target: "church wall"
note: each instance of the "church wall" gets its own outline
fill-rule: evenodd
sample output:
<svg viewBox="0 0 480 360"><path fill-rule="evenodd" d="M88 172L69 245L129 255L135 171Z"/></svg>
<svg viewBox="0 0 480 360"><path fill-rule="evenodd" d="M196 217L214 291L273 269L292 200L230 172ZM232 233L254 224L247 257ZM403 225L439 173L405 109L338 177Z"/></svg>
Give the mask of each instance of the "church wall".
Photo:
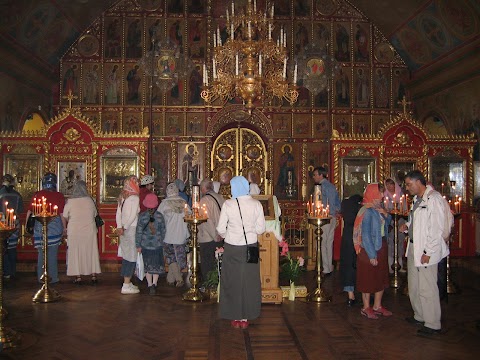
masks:
<svg viewBox="0 0 480 360"><path fill-rule="evenodd" d="M125 0L118 2L93 22L92 26L82 33L61 59L59 77L60 92L55 104L57 111L69 105L65 96L70 89L76 97L72 104L93 120L105 132L135 131L151 125L154 136L152 164L168 163L170 170L158 169L161 186L176 177L175 153L172 146L168 155L157 150L168 148L168 142L191 141L209 142L210 137L205 133L209 120L226 105L216 101L208 109L199 95L202 82L202 65L211 63L213 39L211 34L219 27L222 36L226 36L225 15L228 2L222 0L153 2ZM409 73L403 61L372 22L346 1L332 2L330 7L320 6L318 1L275 1L275 22L274 39L282 25L286 30L291 59L300 59L309 45L327 51L341 64L342 72L330 82L331 91L313 95L299 82L299 99L293 107L286 102L267 104L263 111L271 122L274 132L271 142L275 143L271 174L274 194L280 170L276 165L281 153L277 152L287 140L292 145L299 168L295 176L299 187L309 185L307 167L328 163L328 140L333 132L368 135L376 133L383 124L389 121L400 108L397 102L404 96ZM168 40L178 46L181 58L190 58L187 74L172 89L162 93L158 87L153 87L151 97L149 92L150 78L143 67L136 66L141 57L150 51L152 37L156 40ZM304 149L302 144L306 141L313 146ZM264 1L259 1L259 8L264 9ZM236 2L237 9L246 3Z"/></svg>

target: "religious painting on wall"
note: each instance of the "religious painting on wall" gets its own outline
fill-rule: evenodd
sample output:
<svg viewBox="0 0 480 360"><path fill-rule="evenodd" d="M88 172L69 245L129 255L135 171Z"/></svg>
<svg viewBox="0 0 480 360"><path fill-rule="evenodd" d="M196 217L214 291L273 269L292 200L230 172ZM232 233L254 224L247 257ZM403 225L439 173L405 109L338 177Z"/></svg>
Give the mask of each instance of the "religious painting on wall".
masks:
<svg viewBox="0 0 480 360"><path fill-rule="evenodd" d="M187 113L187 122L186 135L189 136L200 136L205 135L205 124L204 113Z"/></svg>
<svg viewBox="0 0 480 360"><path fill-rule="evenodd" d="M320 166L324 167L328 170L329 154L329 142L323 142L321 143L309 143L307 149L307 156L306 160L307 168L307 192L307 196L313 192L314 183L312 177L314 168ZM331 181L333 179L328 179Z"/></svg>
<svg viewBox="0 0 480 360"><path fill-rule="evenodd" d="M206 6L205 6L207 1L205 0L188 0L188 11L189 13L198 14L203 14L205 11Z"/></svg>
<svg viewBox="0 0 480 360"><path fill-rule="evenodd" d="M150 122L150 116L152 116L152 125L153 131L150 131L156 136L161 136L165 133L163 133L164 114L163 112L158 110L159 109L155 109L152 113L148 112L144 112L143 115L143 121L144 127L146 126L151 127L149 126Z"/></svg>
<svg viewBox="0 0 480 360"><path fill-rule="evenodd" d="M142 93L143 86L141 85L142 81L142 72L138 64L125 64L125 71L126 75L124 83L125 85L125 104L132 105L140 105L143 103L142 98L143 98Z"/></svg>
<svg viewBox="0 0 480 360"><path fill-rule="evenodd" d="M127 132L140 133L142 130L142 113L138 112L124 112L122 115L122 132Z"/></svg>
<svg viewBox="0 0 480 360"><path fill-rule="evenodd" d="M332 15L337 9L340 3L336 0L316 0L315 2L315 6L316 10L320 15L327 16Z"/></svg>
<svg viewBox="0 0 480 360"><path fill-rule="evenodd" d="M184 0L167 0L168 2L168 6L167 10L169 14L182 14L184 10Z"/></svg>
<svg viewBox="0 0 480 360"><path fill-rule="evenodd" d="M149 11L153 11L162 12L164 7L165 6L162 6L164 1L162 0L137 0L138 4L145 10Z"/></svg>
<svg viewBox="0 0 480 360"><path fill-rule="evenodd" d="M84 63L82 68L83 74L82 94L83 100L83 104L100 104L100 87L101 71L101 67L96 63Z"/></svg>
<svg viewBox="0 0 480 360"><path fill-rule="evenodd" d="M160 142L158 143L153 143L152 148L152 174L155 179L155 192L161 196L165 196L165 190L168 183L174 180L171 173L171 142Z"/></svg>
<svg viewBox="0 0 480 360"><path fill-rule="evenodd" d="M341 23L339 22L334 24L334 54L337 61L343 62L347 62L351 61L350 54L350 23Z"/></svg>
<svg viewBox="0 0 480 360"><path fill-rule="evenodd" d="M100 43L98 38L97 37L90 34L87 34L82 36L79 40L77 45L77 49L80 55L84 57L87 57L98 56L99 54Z"/></svg>
<svg viewBox="0 0 480 360"><path fill-rule="evenodd" d="M370 27L368 23L358 23L354 25L354 61L359 62L369 62L370 46L370 34L369 27Z"/></svg>
<svg viewBox="0 0 480 360"><path fill-rule="evenodd" d="M280 1L275 1L275 17L279 16L281 17L290 16L291 6L291 2L287 0L278 0Z"/></svg>
<svg viewBox="0 0 480 360"><path fill-rule="evenodd" d="M185 26L184 25L184 19L175 18L173 19L167 19L167 37L170 41L173 44L177 47L180 52L183 52L184 38L185 40L184 30Z"/></svg>
<svg viewBox="0 0 480 360"><path fill-rule="evenodd" d="M122 75L122 64L113 64L109 63L104 65L104 105L116 105L121 104L121 99L122 89L121 85L123 76Z"/></svg>
<svg viewBox="0 0 480 360"><path fill-rule="evenodd" d="M57 182L58 180L57 189L66 197L70 197L73 193L74 186L78 180L82 180L87 182L87 165L86 161L59 161L57 164Z"/></svg>
<svg viewBox="0 0 480 360"><path fill-rule="evenodd" d="M195 64L194 68L190 74L188 80L188 91L187 89L188 97L188 105L198 106L203 105L203 100L200 96L203 84L202 68L200 64Z"/></svg>
<svg viewBox="0 0 480 360"><path fill-rule="evenodd" d="M335 114L334 117L334 128L341 134L346 134L351 132L352 131L351 120L351 116L347 114Z"/></svg>
<svg viewBox="0 0 480 360"><path fill-rule="evenodd" d="M165 116L165 135L183 135L184 131L184 114L182 113L166 113Z"/></svg>
<svg viewBox="0 0 480 360"><path fill-rule="evenodd" d="M295 138L307 138L311 136L311 115L309 114L295 114L293 120L293 132L292 136Z"/></svg>
<svg viewBox="0 0 480 360"><path fill-rule="evenodd" d="M296 1L295 2L295 9L294 7L295 13L295 17L306 17L310 15L310 0L298 0Z"/></svg>
<svg viewBox="0 0 480 360"><path fill-rule="evenodd" d="M393 68L392 87L392 92L393 104L392 104L394 108L402 108L402 105L398 102L402 101L403 97L407 95L406 90L406 85L409 79L409 70L405 68Z"/></svg>
<svg viewBox="0 0 480 360"><path fill-rule="evenodd" d="M299 163L301 165L300 144L290 143L284 144L274 144L274 151L274 176L273 182L274 192L278 199L290 199L297 198L299 183Z"/></svg>
<svg viewBox="0 0 480 360"><path fill-rule="evenodd" d="M351 80L351 68L347 67L342 67L339 72L338 76L334 80L334 91L335 107L349 108L351 101L351 86L350 88Z"/></svg>
<svg viewBox="0 0 480 360"><path fill-rule="evenodd" d="M187 142L178 142L178 171L177 178L178 178L185 182L187 188L191 188L192 185L197 185L204 177L204 169L205 147L205 143Z"/></svg>
<svg viewBox="0 0 480 360"><path fill-rule="evenodd" d="M206 22L204 19L196 18L188 21L188 45L189 55L191 59L204 59L206 51Z"/></svg>
<svg viewBox="0 0 480 360"><path fill-rule="evenodd" d="M145 41L147 42L146 46L146 50L149 51L153 50L153 44L157 44L164 37L164 33L163 28L164 22L159 18L147 18L146 29L146 37ZM155 45L155 48L158 49L157 45Z"/></svg>
<svg viewBox="0 0 480 360"><path fill-rule="evenodd" d="M294 51L295 55L301 54L309 43L310 35L310 25L305 22L301 21L296 21L294 27ZM283 29L288 32L288 26ZM287 45L288 43L288 34L287 36Z"/></svg>
<svg viewBox="0 0 480 360"><path fill-rule="evenodd" d="M82 111L82 115L88 119L92 123L99 127L101 130L101 116L99 111Z"/></svg>
<svg viewBox="0 0 480 360"><path fill-rule="evenodd" d="M101 128L103 132L108 133L116 133L121 131L120 127L121 123L121 117L119 112L113 111L106 111L102 113L101 122Z"/></svg>
<svg viewBox="0 0 480 360"><path fill-rule="evenodd" d="M390 78L389 74L390 70L387 68L378 68L374 70L374 75L373 79L374 87L373 86L374 94L374 107L379 108L389 108L390 90Z"/></svg>
<svg viewBox="0 0 480 360"><path fill-rule="evenodd" d="M143 23L141 18L137 18L127 17L126 20L126 40L125 47L126 45L125 57L131 59L138 59L142 57L142 50L143 44L142 40L143 28Z"/></svg>
<svg viewBox="0 0 480 360"><path fill-rule="evenodd" d="M370 116L368 115L355 115L354 120L354 133L357 134L366 135L370 134Z"/></svg>
<svg viewBox="0 0 480 360"><path fill-rule="evenodd" d="M103 179L101 192L102 196L101 195L102 202L108 202L115 203L123 187L123 183L126 178L131 175L139 176L138 161L138 156L131 156L103 156L101 165L102 167L102 174L101 178Z"/></svg>
<svg viewBox="0 0 480 360"><path fill-rule="evenodd" d="M185 83L183 79L178 79L173 86L173 87L166 92L166 102L168 106L181 106L183 105L184 97L184 93L183 89L185 88Z"/></svg>
<svg viewBox="0 0 480 360"><path fill-rule="evenodd" d="M117 17L106 17L104 21L105 32L104 43L104 54L105 58L117 59L122 57L122 35L123 31L121 18Z"/></svg>
<svg viewBox="0 0 480 360"><path fill-rule="evenodd" d="M317 49L324 53L327 53L329 43L330 45L331 43L329 25L328 23L315 23L313 28L313 32L314 42L317 46L316 50Z"/></svg>
<svg viewBox="0 0 480 360"><path fill-rule="evenodd" d="M354 95L355 93L354 99L355 99L354 103L354 107L361 108L366 108L370 107L370 69L361 67L363 68L355 68L354 74Z"/></svg>
<svg viewBox="0 0 480 360"><path fill-rule="evenodd" d="M325 114L315 114L313 118L313 130L312 137L316 139L325 139L329 138L330 134L330 126L328 118L329 117Z"/></svg>
<svg viewBox="0 0 480 360"><path fill-rule="evenodd" d="M40 179L43 174L39 174L42 168L42 155L34 154L35 149L31 147L32 154L5 154L5 173L13 176L16 184L15 188L21 195L24 201L29 201L33 198L33 194L40 189Z"/></svg>
<svg viewBox="0 0 480 360"><path fill-rule="evenodd" d="M373 115L372 120L372 126L373 134L377 134L382 128L384 124L388 123L390 120L390 115L387 113L383 113L385 114L377 114Z"/></svg>
<svg viewBox="0 0 480 360"><path fill-rule="evenodd" d="M275 137L290 137L291 135L291 125L292 123L291 114L274 114L273 117L272 123L273 133Z"/></svg>
<svg viewBox="0 0 480 360"><path fill-rule="evenodd" d="M65 98L71 92L72 96L77 96L77 98L72 99L72 105L76 105L80 103L78 98L79 94L79 88L80 68L79 64L73 63L62 63L62 69L63 73L61 79L62 79L62 83L61 87L62 91L62 103L67 105L69 104L69 100Z"/></svg>

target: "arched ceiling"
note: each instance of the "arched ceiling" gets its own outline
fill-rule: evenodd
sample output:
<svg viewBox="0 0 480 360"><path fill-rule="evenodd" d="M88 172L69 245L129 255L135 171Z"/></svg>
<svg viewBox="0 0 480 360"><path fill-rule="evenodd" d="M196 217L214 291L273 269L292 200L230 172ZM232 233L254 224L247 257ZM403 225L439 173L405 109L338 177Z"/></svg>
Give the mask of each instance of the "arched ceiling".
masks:
<svg viewBox="0 0 480 360"><path fill-rule="evenodd" d="M59 59L84 30L98 17L119 0L0 0L0 55L2 59L0 70L26 83L35 78L35 87L45 81L49 92L54 82L58 81L58 71ZM350 0L350 2L374 22L401 55L411 71L428 68L430 64L462 47L466 43L478 43L478 33L480 13L480 3L476 0ZM446 27L444 24L446 8L455 4L455 9L447 8L455 17ZM459 28L452 27L451 23L456 23Z"/></svg>

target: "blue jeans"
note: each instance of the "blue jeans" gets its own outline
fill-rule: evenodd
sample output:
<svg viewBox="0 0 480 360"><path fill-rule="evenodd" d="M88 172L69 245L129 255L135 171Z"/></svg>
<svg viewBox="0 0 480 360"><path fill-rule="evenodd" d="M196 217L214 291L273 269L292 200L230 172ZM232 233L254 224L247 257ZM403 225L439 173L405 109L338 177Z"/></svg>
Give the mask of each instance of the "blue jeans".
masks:
<svg viewBox="0 0 480 360"><path fill-rule="evenodd" d="M16 248L12 248L6 250L3 256L3 275L5 276L9 276L14 277L16 274L16 268L17 250Z"/></svg>
<svg viewBox="0 0 480 360"><path fill-rule="evenodd" d="M55 283L59 281L58 274L58 254L59 244L52 246L48 246L47 254L48 260L48 273L51 278L50 283ZM40 279L43 273L43 248L38 248L37 274L38 282L42 282Z"/></svg>

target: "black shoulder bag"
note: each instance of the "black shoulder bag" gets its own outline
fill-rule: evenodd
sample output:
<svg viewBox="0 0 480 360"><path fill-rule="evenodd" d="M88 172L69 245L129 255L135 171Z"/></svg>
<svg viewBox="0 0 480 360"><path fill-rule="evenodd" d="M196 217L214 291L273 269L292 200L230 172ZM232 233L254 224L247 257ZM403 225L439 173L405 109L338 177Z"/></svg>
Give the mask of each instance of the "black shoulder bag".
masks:
<svg viewBox="0 0 480 360"><path fill-rule="evenodd" d="M258 263L259 259L259 247L254 245L248 245L247 239L243 223L243 219L238 199L236 199L239 209L244 235L247 246L246 262L249 263Z"/></svg>
<svg viewBox="0 0 480 360"><path fill-rule="evenodd" d="M99 228L103 226L104 225L104 221L101 217L99 213L98 208L94 200L92 198L92 200L94 203L97 213L97 215L95 217L95 223L97 228Z"/></svg>

